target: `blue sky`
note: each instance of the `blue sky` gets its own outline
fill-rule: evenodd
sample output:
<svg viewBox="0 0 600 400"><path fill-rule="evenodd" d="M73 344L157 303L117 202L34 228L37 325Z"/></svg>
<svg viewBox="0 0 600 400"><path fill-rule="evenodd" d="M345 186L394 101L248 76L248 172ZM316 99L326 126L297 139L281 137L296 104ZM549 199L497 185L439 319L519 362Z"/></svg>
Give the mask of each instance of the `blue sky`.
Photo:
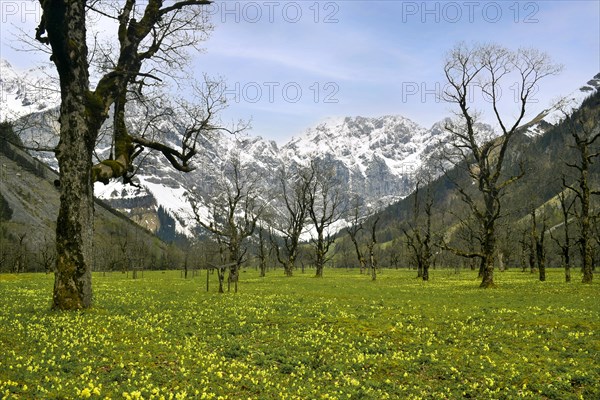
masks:
<svg viewBox="0 0 600 400"><path fill-rule="evenodd" d="M253 118L251 135L259 135L282 143L329 116L377 116L389 114L403 115L426 127L449 115L451 107L437 100L433 93L445 83L442 74L445 53L459 42L494 42L515 49L521 46L537 48L550 54L555 61L564 65L563 73L543 81L530 112L535 114L560 95L567 95L600 71L600 1L341 1L216 1L210 10L216 28L204 46L206 51L194 57L194 73L200 78L202 73L226 78L231 105L223 115L224 121ZM23 18L7 16L6 0L0 0L3 12L0 54L18 67L26 67L31 56L14 53L7 47L11 22L17 25Z"/></svg>

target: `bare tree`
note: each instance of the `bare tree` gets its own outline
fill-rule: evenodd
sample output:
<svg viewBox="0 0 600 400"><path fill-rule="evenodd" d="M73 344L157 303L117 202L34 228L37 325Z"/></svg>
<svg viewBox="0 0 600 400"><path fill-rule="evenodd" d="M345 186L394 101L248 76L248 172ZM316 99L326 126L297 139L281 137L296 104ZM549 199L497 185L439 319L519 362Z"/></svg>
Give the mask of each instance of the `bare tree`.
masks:
<svg viewBox="0 0 600 400"><path fill-rule="evenodd" d="M539 280L543 282L546 280L546 259L545 238L547 230L547 219L543 217L541 228L538 228L538 223L536 210L533 206L530 213L531 219L531 231L530 231L532 254L532 259L534 259L538 269L539 275Z"/></svg>
<svg viewBox="0 0 600 400"><path fill-rule="evenodd" d="M371 218L370 233L370 237L366 247L369 255L369 266L371 274L371 280L375 281L377 277L377 271L378 265L377 258L375 252L375 246L377 243L377 225L381 217L382 216L378 213Z"/></svg>
<svg viewBox="0 0 600 400"><path fill-rule="evenodd" d="M339 185L336 183L335 170L328 168L321 160L313 160L310 167L312 171L313 178L307 194L308 196L308 214L314 229L311 241L313 245L315 253L316 277L322 277L325 264L329 260L328 253L331 246L335 240L335 232L331 231L333 226L343 215L341 194Z"/></svg>
<svg viewBox="0 0 600 400"><path fill-rule="evenodd" d="M352 242L353 243L361 274L363 274L366 268L366 261L363 252L359 243L359 233L364 229L363 222L364 224L365 213L362 201L358 196L355 196L353 200L353 204L351 208L351 224L346 229L347 232Z"/></svg>
<svg viewBox="0 0 600 400"><path fill-rule="evenodd" d="M14 251L12 264L12 271L10 272L16 273L25 272L28 267L29 261L29 252L27 244L27 233L19 233L15 235Z"/></svg>
<svg viewBox="0 0 600 400"><path fill-rule="evenodd" d="M284 252L277 243L277 239L273 234L271 236L278 261L283 265L285 276L292 276L298 254L300 239L305 230L308 214L309 191L314 178L314 171L310 168L301 169L294 174L290 173L286 168L282 166L279 172L279 180L281 187L281 198L284 205L282 214L274 216L273 221L274 229L281 238L283 242Z"/></svg>
<svg viewBox="0 0 600 400"><path fill-rule="evenodd" d="M45 235L43 241L44 242L40 243L40 247L38 251L38 262L43 269L46 274L52 272L55 265L56 259L56 250L54 241L50 239Z"/></svg>
<svg viewBox="0 0 600 400"><path fill-rule="evenodd" d="M342 267L346 269L350 268L355 264L356 256L354 249L354 245L348 241L337 241L335 248L335 253L338 267Z"/></svg>
<svg viewBox="0 0 600 400"><path fill-rule="evenodd" d="M193 169L191 161L198 150L197 139L205 130L216 129L214 122L215 113L222 101L209 93L205 104L203 117L185 129L180 141L181 148L175 148L165 142L150 140L130 132L125 124L127 95L132 88L140 94L149 83L161 80L160 76L172 76L188 59L185 49L196 48L206 36L210 26L202 6L210 3L206 0L181 0L164 4L162 0L148 0L140 5L134 0L126 0L122 3L79 0L40 0L43 13L36 34L36 40L49 47L60 81L61 103L59 119L60 127L60 140L56 150L60 171L60 207L57 225L57 263L52 307L60 309L78 309L90 306L92 297L91 266L93 243L93 194L92 183L126 176L140 146L161 152L176 169L187 172ZM107 48L99 55L88 48L87 32L100 16L111 20L117 25L112 48ZM100 129L109 117L112 108L114 157L93 165L92 156ZM100 76L94 89L90 83L90 60L96 60Z"/></svg>
<svg viewBox="0 0 600 400"><path fill-rule="evenodd" d="M567 166L577 172L574 184L568 184L563 178L563 185L574 193L576 201L575 214L580 229L578 241L581 247L582 259L583 283L593 283L593 256L591 224L592 220L591 207L592 196L600 194L600 190L592 190L589 176L591 164L600 154L593 146L600 137L600 112L583 106L580 110L566 117L566 123L574 142L573 146L576 150L579 158L576 162L567 162Z"/></svg>
<svg viewBox="0 0 600 400"><path fill-rule="evenodd" d="M420 191L420 182L418 180L414 194L413 216L413 220L410 224L410 230L403 229L407 240L407 247L411 250L418 272L418 277L422 277L424 281L429 281L429 269L431 265L433 256L432 253L433 241L431 227L431 223L433 200L430 190L430 181L427 185L426 197L424 201L423 208L425 215L424 221L422 221Z"/></svg>
<svg viewBox="0 0 600 400"><path fill-rule="evenodd" d="M228 284L234 283L235 291L237 291L240 268L247 251L246 240L253 234L264 207L259 197L259 176L253 171L246 167L242 166L238 156L233 155L217 183L205 201L212 211L207 221L202 214L199 198L191 198L191 203L195 219L199 225L211 233L224 244L228 251L230 264Z"/></svg>
<svg viewBox="0 0 600 400"><path fill-rule="evenodd" d="M403 245L395 238L392 242L392 246L388 247L387 251L389 267L392 268L397 269L400 267L400 263L403 257L402 256Z"/></svg>
<svg viewBox="0 0 600 400"><path fill-rule="evenodd" d="M565 191L561 191L558 195L559 200L562 220L563 234L562 240L555 237L551 229L550 234L555 243L559 246L562 260L565 271L565 282L571 282L571 268L572 267L571 254L572 239L570 229L570 221L571 211L574 204L574 198L568 195Z"/></svg>
<svg viewBox="0 0 600 400"><path fill-rule="evenodd" d="M226 269L237 264L237 262L226 264L227 257L226 256L227 246L223 238L219 235L214 235L217 246L218 255L219 255L218 259L219 265L212 265L214 272L216 269L219 284L218 293L224 293L223 285L225 277ZM213 207L212 214L213 221L219 218L215 207ZM207 283L207 292L208 290L208 281Z"/></svg>
<svg viewBox="0 0 600 400"><path fill-rule="evenodd" d="M271 257L272 247L267 245L267 241L265 229L261 225L258 228L258 243L257 256L259 260L259 265L260 277L266 277L267 265L268 261Z"/></svg>
<svg viewBox="0 0 600 400"><path fill-rule="evenodd" d="M131 244L131 240L127 231L126 231L124 235L119 236L118 241L118 248L120 252L119 262L121 265L121 271L124 275L129 273L129 269L131 265L130 248Z"/></svg>
<svg viewBox="0 0 600 400"><path fill-rule="evenodd" d="M546 54L533 49L522 49L511 51L498 45L477 45L470 47L459 43L447 56L444 71L448 83L444 95L445 99L458 107L457 120L447 124L446 128L453 138L446 158L456 167L464 169L477 188L476 193L454 180L458 191L479 224L480 249L470 253L457 249L453 249L458 255L480 258L482 271L481 288L495 287L494 269L496 250L496 223L501 216L501 199L507 188L523 176L523 171L507 176L504 172L504 164L509 144L523 121L527 107L541 80L560 71L560 66L554 65ZM471 108L470 97L475 86L479 87L488 100L495 123L500 131L496 136L487 135L478 125L479 114ZM501 115L501 85L511 78L517 79L516 113L512 121Z"/></svg>
<svg viewBox="0 0 600 400"><path fill-rule="evenodd" d="M372 281L377 279L377 259L375 251L375 247L377 243L377 226L381 217L379 213L373 213L372 209L363 203L362 199L355 195L350 213L351 218L351 225L345 228L354 246L357 259L359 263L361 275L365 272L368 264ZM390 251L390 265L394 264L396 254ZM367 254L368 256L368 263L367 262Z"/></svg>

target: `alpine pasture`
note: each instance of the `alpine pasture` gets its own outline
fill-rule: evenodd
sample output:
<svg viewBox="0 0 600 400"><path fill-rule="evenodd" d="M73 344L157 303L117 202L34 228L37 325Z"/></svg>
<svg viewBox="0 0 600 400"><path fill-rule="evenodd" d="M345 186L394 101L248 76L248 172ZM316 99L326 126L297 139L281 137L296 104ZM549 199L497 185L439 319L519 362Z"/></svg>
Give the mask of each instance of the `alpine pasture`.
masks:
<svg viewBox="0 0 600 400"><path fill-rule="evenodd" d="M497 273L498 289L480 290L475 271L434 270L430 283L415 279L414 270L382 270L376 282L354 270L327 270L324 278L316 279L312 271L285 278L280 271L272 271L263 279L253 269L242 273L239 293L217 294L216 276L210 276L211 286L207 293L205 272L184 280L179 271L147 272L135 279L120 273L94 274L94 307L81 312L51 311L52 275L36 274L0 275L0 346L0 397L4 399L58 398L129 399L486 399L600 399L600 284L564 283L563 271L551 270L546 283L518 270Z"/></svg>

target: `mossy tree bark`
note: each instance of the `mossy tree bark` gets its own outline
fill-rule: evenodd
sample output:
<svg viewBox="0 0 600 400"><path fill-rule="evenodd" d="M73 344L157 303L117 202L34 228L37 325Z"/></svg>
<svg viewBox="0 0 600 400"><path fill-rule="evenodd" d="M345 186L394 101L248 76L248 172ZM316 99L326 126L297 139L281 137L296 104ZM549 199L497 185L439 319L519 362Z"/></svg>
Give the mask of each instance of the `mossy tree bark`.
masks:
<svg viewBox="0 0 600 400"><path fill-rule="evenodd" d="M347 228L346 230L348 233L353 244L358 263L359 263L359 268L360 274L364 274L366 267L366 261L362 253L363 253L360 247L357 236L359 231L363 229L362 222L355 222L352 226Z"/></svg>
<svg viewBox="0 0 600 400"><path fill-rule="evenodd" d="M42 23L38 29L38 37L52 47L52 57L59 75L61 92L60 123L60 139L56 152L61 175L60 196L60 206L56 234L57 257L53 301L53 307L60 309L80 309L90 306L92 299L91 274L90 268L93 244L93 222L94 218L93 193L91 174L92 162L92 153L97 131L100 127L98 123L98 111L90 101L85 22L85 1L44 1L42 4L44 13Z"/></svg>

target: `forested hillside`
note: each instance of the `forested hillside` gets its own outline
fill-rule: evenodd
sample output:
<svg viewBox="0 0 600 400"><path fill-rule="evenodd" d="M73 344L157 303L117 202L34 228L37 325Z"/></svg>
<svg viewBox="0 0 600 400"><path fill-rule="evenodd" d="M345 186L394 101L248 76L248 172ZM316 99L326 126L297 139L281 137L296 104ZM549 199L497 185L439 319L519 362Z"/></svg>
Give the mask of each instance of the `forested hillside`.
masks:
<svg viewBox="0 0 600 400"><path fill-rule="evenodd" d="M58 178L57 173L6 140L18 140L11 132L10 124L1 124L0 137L0 272L44 271L52 272L55 261L55 234L59 197L59 192L55 184ZM96 201L95 242L95 270L119 270L126 271L144 268L157 268L167 261L167 246L152 234L105 205L100 201Z"/></svg>

